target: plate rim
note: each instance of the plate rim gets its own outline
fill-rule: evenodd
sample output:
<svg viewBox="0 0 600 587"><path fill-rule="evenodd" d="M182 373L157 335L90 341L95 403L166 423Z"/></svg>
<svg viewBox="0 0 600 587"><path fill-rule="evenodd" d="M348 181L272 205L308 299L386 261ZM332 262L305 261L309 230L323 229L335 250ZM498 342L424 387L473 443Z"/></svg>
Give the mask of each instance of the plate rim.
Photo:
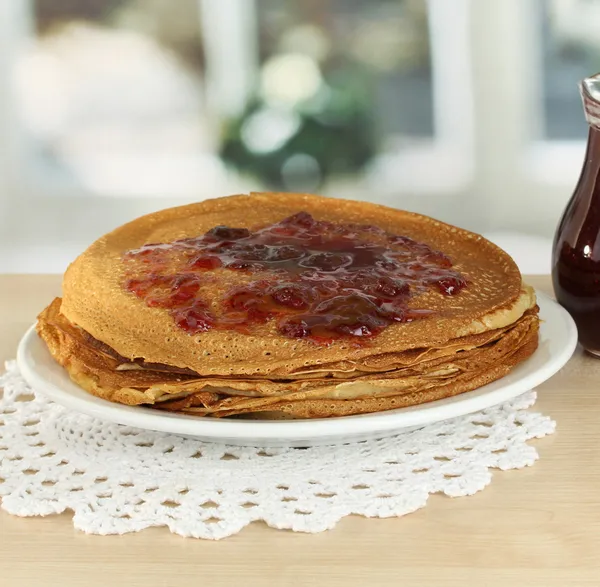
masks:
<svg viewBox="0 0 600 587"><path fill-rule="evenodd" d="M567 311L549 296L536 290L541 315L550 312L552 322L562 323L566 337L563 348L535 370L514 381L485 393L485 388L497 384L501 379L471 391L428 403L380 412L342 417L299 420L247 420L208 419L190 415L162 412L138 406L126 406L93 396L72 382L64 368L56 363L35 331L35 325L29 327L19 342L17 353L17 364L23 377L32 388L39 389L53 401L67 408L99 419L133 427L220 441L227 439L254 442L295 440L300 439L315 441L380 433L417 427L489 408L534 388L551 377L567 363L577 347L577 331L574 321ZM66 378L66 389L43 377L29 361L28 356L35 352L38 344L52 361L50 368L62 379ZM68 386L74 386L75 391L86 395L78 396L69 391Z"/></svg>

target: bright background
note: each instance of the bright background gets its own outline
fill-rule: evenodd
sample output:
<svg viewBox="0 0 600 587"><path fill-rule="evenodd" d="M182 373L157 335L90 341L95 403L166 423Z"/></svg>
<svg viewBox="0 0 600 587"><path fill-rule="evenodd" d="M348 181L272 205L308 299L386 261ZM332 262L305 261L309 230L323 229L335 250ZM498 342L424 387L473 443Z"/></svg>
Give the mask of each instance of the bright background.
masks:
<svg viewBox="0 0 600 587"><path fill-rule="evenodd" d="M600 2L576 0L230 0L2 0L0 10L0 272L62 272L70 260L101 234L143 213L204 198L263 189L318 192L327 195L367 200L424 213L490 236L514 254L524 271L548 271L551 235L576 182L584 154L586 130L577 88L578 80L600 69Z"/></svg>

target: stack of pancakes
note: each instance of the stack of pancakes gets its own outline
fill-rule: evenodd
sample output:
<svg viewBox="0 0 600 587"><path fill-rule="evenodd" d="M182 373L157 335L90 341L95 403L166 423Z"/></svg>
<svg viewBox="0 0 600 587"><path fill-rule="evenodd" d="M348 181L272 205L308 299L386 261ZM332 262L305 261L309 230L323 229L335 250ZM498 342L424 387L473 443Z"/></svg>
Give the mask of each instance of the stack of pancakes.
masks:
<svg viewBox="0 0 600 587"><path fill-rule="evenodd" d="M39 316L37 330L56 360L83 389L106 400L204 416L222 417L243 414L264 417L316 418L360 414L419 404L470 391L501 377L534 352L538 343L538 313L534 291L523 283L517 266L505 252L480 236L426 217L371 204L300 194L261 193L217 199L155 213L136 220L99 239L69 267L63 281L64 297L55 299ZM165 308L150 307L123 286L126 275L123 255L148 243L167 243L200 235L219 225L256 229L275 223L300 211L307 212L317 219L341 224L354 223L374 225L392 234L407 236L447 255L469 285L458 294L450 297L432 289L414 295L409 302L410 308L432 310L431 315L411 322L393 323L361 345L344 336L325 342L283 336L272 320L244 332L217 328L193 334L180 329ZM211 300L217 312L219 298L232 287L233 272L225 268L213 269Z"/></svg>

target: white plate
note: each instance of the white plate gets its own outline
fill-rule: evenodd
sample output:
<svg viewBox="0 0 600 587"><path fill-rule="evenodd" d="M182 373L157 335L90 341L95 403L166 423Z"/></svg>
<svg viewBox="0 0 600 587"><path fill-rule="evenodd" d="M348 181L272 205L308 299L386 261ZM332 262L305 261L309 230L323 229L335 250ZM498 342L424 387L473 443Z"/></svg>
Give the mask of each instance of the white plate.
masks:
<svg viewBox="0 0 600 587"><path fill-rule="evenodd" d="M473 391L425 404L372 414L326 419L283 421L221 419L204 418L112 403L89 394L72 382L64 369L55 362L43 342L38 338L33 327L28 330L19 344L17 360L22 374L31 387L44 393L54 401L69 408L103 420L136 427L194 437L207 441L250 446L311 446L338 443L389 436L404 430L478 411L505 401L533 388L551 377L569 360L577 344L577 332L573 320L565 310L545 295L538 293L541 319L540 344L533 356L518 366L505 377Z"/></svg>

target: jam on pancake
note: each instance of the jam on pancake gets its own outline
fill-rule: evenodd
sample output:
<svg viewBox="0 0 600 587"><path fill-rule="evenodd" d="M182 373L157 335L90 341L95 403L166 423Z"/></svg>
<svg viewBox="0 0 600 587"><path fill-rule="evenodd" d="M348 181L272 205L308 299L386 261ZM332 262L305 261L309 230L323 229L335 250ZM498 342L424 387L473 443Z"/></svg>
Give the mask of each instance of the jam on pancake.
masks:
<svg viewBox="0 0 600 587"><path fill-rule="evenodd" d="M249 333L252 326L276 319L278 331L284 336L324 342L343 337L363 338L374 336L394 322L408 322L430 316L431 310L409 308L408 302L412 296L433 289L447 296L457 295L466 285L466 279L453 268L450 259L442 253L404 236L392 235L375 226L317 221L307 212L300 212L279 222L252 232L248 229L217 226L202 236L158 244L148 244L125 253L126 277L124 287L151 307L167 309L178 326L192 335L212 329L231 329ZM242 284L225 292L219 300L220 312L215 312L209 298L203 294L203 286L219 280L215 269L237 272L244 277Z"/></svg>

